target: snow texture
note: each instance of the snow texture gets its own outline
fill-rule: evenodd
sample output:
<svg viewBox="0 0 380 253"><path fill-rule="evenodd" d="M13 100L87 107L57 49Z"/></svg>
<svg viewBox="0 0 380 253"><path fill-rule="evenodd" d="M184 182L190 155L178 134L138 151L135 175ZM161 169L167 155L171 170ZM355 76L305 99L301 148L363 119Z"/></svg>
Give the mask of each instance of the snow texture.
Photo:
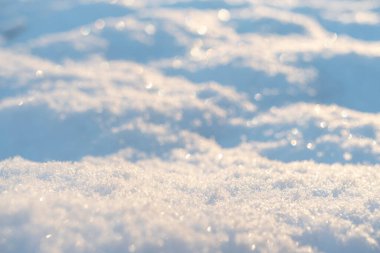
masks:
<svg viewBox="0 0 380 253"><path fill-rule="evenodd" d="M285 0L137 0L87 1L4 0L0 8L0 253L195 252L355 252L372 253L380 251L380 2L373 0Z"/></svg>

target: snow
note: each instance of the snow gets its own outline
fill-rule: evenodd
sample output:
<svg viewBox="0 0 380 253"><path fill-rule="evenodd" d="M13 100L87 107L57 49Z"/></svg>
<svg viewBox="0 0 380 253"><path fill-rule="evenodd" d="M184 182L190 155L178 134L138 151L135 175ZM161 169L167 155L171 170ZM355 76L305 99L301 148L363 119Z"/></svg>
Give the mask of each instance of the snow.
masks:
<svg viewBox="0 0 380 253"><path fill-rule="evenodd" d="M177 0L61 1L30 0L26 1L3 1L0 16L0 253L31 252L327 252L380 252L380 247L380 66L380 2L367 0L358 1L238 0L213 1Z"/></svg>

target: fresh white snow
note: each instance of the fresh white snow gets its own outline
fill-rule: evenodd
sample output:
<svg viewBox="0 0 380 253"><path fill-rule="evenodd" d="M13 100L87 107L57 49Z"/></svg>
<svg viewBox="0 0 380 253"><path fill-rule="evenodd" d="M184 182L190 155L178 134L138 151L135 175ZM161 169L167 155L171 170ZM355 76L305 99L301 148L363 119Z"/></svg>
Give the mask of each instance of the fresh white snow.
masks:
<svg viewBox="0 0 380 253"><path fill-rule="evenodd" d="M380 252L380 2L368 0L309 0L305 1L247 0L137 0L87 1L5 0L0 7L0 253L154 252Z"/></svg>

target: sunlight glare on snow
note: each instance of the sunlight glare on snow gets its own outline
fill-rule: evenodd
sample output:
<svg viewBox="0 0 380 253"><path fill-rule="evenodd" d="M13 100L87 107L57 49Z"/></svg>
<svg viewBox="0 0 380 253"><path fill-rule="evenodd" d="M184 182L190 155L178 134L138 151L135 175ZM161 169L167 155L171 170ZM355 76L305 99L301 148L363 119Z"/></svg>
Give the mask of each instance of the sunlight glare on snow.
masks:
<svg viewBox="0 0 380 253"><path fill-rule="evenodd" d="M156 27L152 24L148 24L147 26L146 24L144 31L149 35L154 35L156 32Z"/></svg>
<svg viewBox="0 0 380 253"><path fill-rule="evenodd" d="M80 31L83 36L88 36L91 32L91 28L86 26L82 26L84 27L81 27Z"/></svg>
<svg viewBox="0 0 380 253"><path fill-rule="evenodd" d="M95 23L94 25L97 30L101 30L104 29L104 28L106 24L104 20L102 19L98 19Z"/></svg>
<svg viewBox="0 0 380 253"><path fill-rule="evenodd" d="M218 15L217 15L219 20L223 22L226 22L230 20L231 19L231 15L230 12L226 9L221 9L218 11Z"/></svg>

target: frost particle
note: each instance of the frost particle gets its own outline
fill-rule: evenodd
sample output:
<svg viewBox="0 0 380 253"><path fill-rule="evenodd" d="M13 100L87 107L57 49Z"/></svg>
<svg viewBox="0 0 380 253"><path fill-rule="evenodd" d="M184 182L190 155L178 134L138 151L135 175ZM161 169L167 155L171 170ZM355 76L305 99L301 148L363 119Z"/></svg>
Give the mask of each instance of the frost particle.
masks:
<svg viewBox="0 0 380 253"><path fill-rule="evenodd" d="M352 154L348 152L345 152L343 155L344 160L348 161L352 160Z"/></svg>
<svg viewBox="0 0 380 253"><path fill-rule="evenodd" d="M197 32L199 35L205 35L208 31L208 27L204 25L202 25L198 27Z"/></svg>
<svg viewBox="0 0 380 253"><path fill-rule="evenodd" d="M323 122L320 122L319 126L321 126L319 127L323 129L327 127L327 123L325 121L321 121Z"/></svg>
<svg viewBox="0 0 380 253"><path fill-rule="evenodd" d="M154 35L156 32L156 27L152 24L147 24L149 25L145 26L144 30L146 34L147 33L149 35Z"/></svg>
<svg viewBox="0 0 380 253"><path fill-rule="evenodd" d="M230 20L231 16L230 12L228 10L224 9L220 9L218 12L218 19L223 22L226 22Z"/></svg>
<svg viewBox="0 0 380 253"><path fill-rule="evenodd" d="M314 144L312 143L308 143L307 145L307 149L312 150L314 149Z"/></svg>
<svg viewBox="0 0 380 253"><path fill-rule="evenodd" d="M119 21L115 26L115 28L119 31L121 31L125 29L126 25L124 21Z"/></svg>
<svg viewBox="0 0 380 253"><path fill-rule="evenodd" d="M95 27L97 30L101 30L104 29L105 25L105 21L102 19L98 19L95 23Z"/></svg>
<svg viewBox="0 0 380 253"><path fill-rule="evenodd" d="M91 29L88 27L82 27L80 30L81 35L83 36L87 36L91 33Z"/></svg>
<svg viewBox="0 0 380 253"><path fill-rule="evenodd" d="M254 97L255 100L257 101L261 101L262 99L262 94L258 93L256 93Z"/></svg>
<svg viewBox="0 0 380 253"><path fill-rule="evenodd" d="M44 76L44 72L42 70L38 70L35 72L35 76L39 78L43 77Z"/></svg>

